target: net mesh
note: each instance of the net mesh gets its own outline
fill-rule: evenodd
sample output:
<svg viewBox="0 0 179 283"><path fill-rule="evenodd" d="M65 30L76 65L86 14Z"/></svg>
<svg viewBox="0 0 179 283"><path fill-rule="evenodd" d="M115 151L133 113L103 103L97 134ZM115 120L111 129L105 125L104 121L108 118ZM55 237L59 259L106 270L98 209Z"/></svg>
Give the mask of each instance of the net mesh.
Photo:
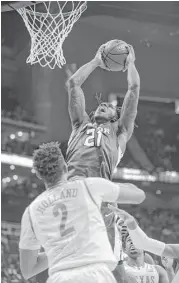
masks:
<svg viewBox="0 0 179 283"><path fill-rule="evenodd" d="M63 44L66 38L70 32L74 24L80 17L82 13L86 10L87 6L87 1L76 2L78 1L69 1L63 2L59 1L55 1L55 13L51 13L54 8L54 1L42 2L44 13L38 11L38 4L37 4L16 10L22 17L31 38L31 47L30 54L25 62L32 64L39 63L42 67L49 66L52 70L57 65L60 69L66 62L65 58L63 54Z"/></svg>

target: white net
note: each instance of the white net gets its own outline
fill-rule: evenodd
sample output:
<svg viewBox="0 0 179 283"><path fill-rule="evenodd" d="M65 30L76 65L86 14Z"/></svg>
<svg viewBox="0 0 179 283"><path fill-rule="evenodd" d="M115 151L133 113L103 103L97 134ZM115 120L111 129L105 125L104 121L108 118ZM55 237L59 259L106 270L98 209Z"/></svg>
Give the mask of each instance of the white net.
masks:
<svg viewBox="0 0 179 283"><path fill-rule="evenodd" d="M43 67L48 66L52 69L54 69L56 65L60 68L67 63L63 54L63 45L64 41L68 35L72 28L74 24L80 17L82 13L86 10L87 6L87 1L76 2L78 1L68 1L64 2L58 1L49 1L47 2L41 2L41 10L43 4L43 12L39 12L39 4L18 9L17 11L22 17L31 38L31 47L30 54L26 61L26 62L31 64L39 63ZM51 12L55 10L55 14Z"/></svg>

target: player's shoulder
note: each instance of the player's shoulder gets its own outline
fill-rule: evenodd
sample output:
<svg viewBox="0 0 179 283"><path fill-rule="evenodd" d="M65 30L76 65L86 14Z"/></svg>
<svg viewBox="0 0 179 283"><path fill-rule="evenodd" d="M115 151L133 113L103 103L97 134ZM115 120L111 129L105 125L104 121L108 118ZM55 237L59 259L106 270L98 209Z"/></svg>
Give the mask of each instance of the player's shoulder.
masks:
<svg viewBox="0 0 179 283"><path fill-rule="evenodd" d="M40 194L32 201L28 207L29 207L29 210L31 206L32 207L36 206L41 202L46 199L46 197L48 193L48 191L46 190Z"/></svg>
<svg viewBox="0 0 179 283"><path fill-rule="evenodd" d="M99 177L89 177L85 179L86 183L88 183L90 185L106 185L104 184L108 185L106 184L111 184L112 182L106 179Z"/></svg>
<svg viewBox="0 0 179 283"><path fill-rule="evenodd" d="M118 121L114 121L116 122L110 122L109 124L110 128L114 130L116 133L118 135L120 131L120 129Z"/></svg>
<svg viewBox="0 0 179 283"><path fill-rule="evenodd" d="M98 177L88 177L90 178L86 178L85 183L86 183L88 188L94 193L98 195L105 196L107 193L107 195L111 195L112 192L117 194L118 190L116 184L106 179Z"/></svg>
<svg viewBox="0 0 179 283"><path fill-rule="evenodd" d="M21 221L26 222L26 220L29 216L29 204L25 209L22 215Z"/></svg>
<svg viewBox="0 0 179 283"><path fill-rule="evenodd" d="M158 265L150 265L154 267L159 275L161 275L165 273L166 273L166 271L162 266Z"/></svg>

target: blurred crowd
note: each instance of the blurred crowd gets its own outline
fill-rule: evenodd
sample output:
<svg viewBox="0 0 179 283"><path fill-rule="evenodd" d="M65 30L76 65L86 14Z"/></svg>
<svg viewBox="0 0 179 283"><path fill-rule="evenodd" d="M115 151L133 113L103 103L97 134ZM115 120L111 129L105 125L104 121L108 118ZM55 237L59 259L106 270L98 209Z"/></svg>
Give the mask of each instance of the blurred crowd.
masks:
<svg viewBox="0 0 179 283"><path fill-rule="evenodd" d="M12 153L25 156L32 156L33 152L37 147L37 145L35 144L33 144L33 139L29 133L23 133L23 138L18 138L13 136L13 138L10 136L4 136L2 137L1 150L4 152L8 153Z"/></svg>
<svg viewBox="0 0 179 283"><path fill-rule="evenodd" d="M129 212L137 219L139 223L141 228L147 233L147 235L152 237L153 238L163 241L167 243L177 243L179 238L179 211L172 210L168 209L152 208L152 203L150 211L149 209L141 208L140 206L136 206L125 209Z"/></svg>
<svg viewBox="0 0 179 283"><path fill-rule="evenodd" d="M28 122L36 124L37 123L33 115L28 111L19 103L17 95L10 89L6 87L2 87L1 96L1 117L4 118L8 118L17 121L21 121Z"/></svg>
<svg viewBox="0 0 179 283"><path fill-rule="evenodd" d="M179 120L179 115L174 114L174 109L169 111L161 108L157 106L154 107L140 106L138 111L137 120L138 128L135 129L135 134L139 142L150 160L156 169L156 171L175 171L179 172L179 162L178 164L179 156Z"/></svg>
<svg viewBox="0 0 179 283"><path fill-rule="evenodd" d="M31 132L23 132L22 137L15 136L14 134L9 136L3 135L2 134L1 145L1 149L2 151L10 154L11 153L26 156L32 156L34 150L38 148L38 144L34 142L33 137L34 137L34 133L33 131ZM68 142L62 142L60 145L60 147L64 156L66 155L67 143Z"/></svg>
<svg viewBox="0 0 179 283"><path fill-rule="evenodd" d="M38 196L44 189L44 184L41 182L39 180L37 184L37 178L31 177L18 177L18 181L17 179L16 181L12 179L12 181L5 183L2 184L2 195L5 196L5 195L17 197L22 197L27 198L30 200L32 200Z"/></svg>

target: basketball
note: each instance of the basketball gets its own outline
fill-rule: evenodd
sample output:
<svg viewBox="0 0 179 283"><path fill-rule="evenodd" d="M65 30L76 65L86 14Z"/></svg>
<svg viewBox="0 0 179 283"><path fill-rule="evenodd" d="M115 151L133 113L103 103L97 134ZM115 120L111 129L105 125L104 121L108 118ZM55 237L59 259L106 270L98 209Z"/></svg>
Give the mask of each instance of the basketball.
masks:
<svg viewBox="0 0 179 283"><path fill-rule="evenodd" d="M121 40L111 40L105 44L104 50L102 52L101 57L102 55L102 60L104 64L106 70L111 71L121 71L124 69L126 60L129 53L127 46L128 46L127 43Z"/></svg>

